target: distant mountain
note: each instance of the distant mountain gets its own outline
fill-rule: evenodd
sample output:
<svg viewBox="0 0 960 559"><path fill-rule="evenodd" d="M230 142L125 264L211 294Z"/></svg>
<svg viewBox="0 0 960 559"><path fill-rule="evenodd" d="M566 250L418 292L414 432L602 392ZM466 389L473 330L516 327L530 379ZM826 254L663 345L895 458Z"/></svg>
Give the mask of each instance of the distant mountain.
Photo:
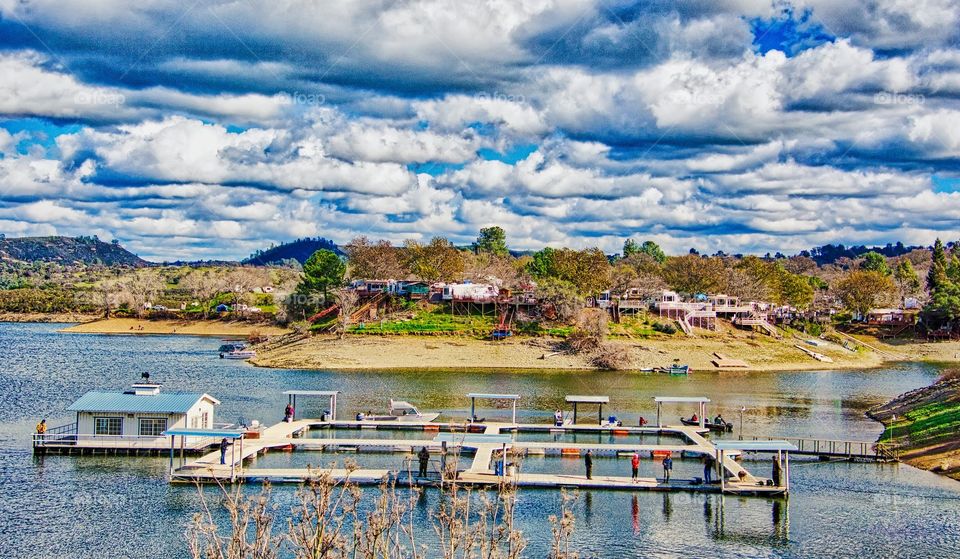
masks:
<svg viewBox="0 0 960 559"><path fill-rule="evenodd" d="M344 254L333 241L319 237L299 239L263 250L259 250L243 261L244 264L255 265L264 265L279 264L285 261L296 260L302 265L315 251L322 249L330 250L340 255Z"/></svg>
<svg viewBox="0 0 960 559"><path fill-rule="evenodd" d="M117 241L106 243L99 240L96 236L88 237L73 237L52 236L40 237L0 238L0 259L9 261L32 262L47 262L68 265L80 263L90 265L142 267L151 264L122 247Z"/></svg>

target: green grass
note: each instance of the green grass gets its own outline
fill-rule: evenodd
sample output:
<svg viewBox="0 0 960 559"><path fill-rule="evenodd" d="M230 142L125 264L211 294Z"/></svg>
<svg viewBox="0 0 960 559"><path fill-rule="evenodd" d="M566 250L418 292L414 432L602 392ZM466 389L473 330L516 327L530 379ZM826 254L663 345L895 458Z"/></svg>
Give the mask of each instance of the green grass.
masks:
<svg viewBox="0 0 960 559"><path fill-rule="evenodd" d="M470 314L458 314L452 315L446 307L435 307L428 310L408 311L401 313L404 317L387 319L380 321L367 323L362 327L356 323L349 327L348 332L362 334L411 334L434 333L477 335L487 335L491 333L494 327L496 318L491 314L484 316L478 313ZM413 313L413 318L406 318L409 312Z"/></svg>
<svg viewBox="0 0 960 559"><path fill-rule="evenodd" d="M956 437L960 424L960 402L934 402L909 411L894 424L887 427L880 440L890 440L891 434L898 439L909 437L910 446L922 446L939 443Z"/></svg>

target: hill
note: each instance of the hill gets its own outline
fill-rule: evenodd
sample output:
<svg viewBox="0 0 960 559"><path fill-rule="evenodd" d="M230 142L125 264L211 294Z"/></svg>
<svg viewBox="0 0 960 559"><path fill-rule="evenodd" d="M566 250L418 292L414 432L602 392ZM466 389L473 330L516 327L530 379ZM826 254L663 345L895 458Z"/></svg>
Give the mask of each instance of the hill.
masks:
<svg viewBox="0 0 960 559"><path fill-rule="evenodd" d="M116 242L110 243L101 242L97 237L73 237L51 236L49 237L34 237L4 238L0 239L0 260L26 262L46 262L64 265L81 264L93 265L142 267L150 264L124 248Z"/></svg>
<svg viewBox="0 0 960 559"><path fill-rule="evenodd" d="M316 250L327 249L341 255L344 254L333 241L318 237L319 238L304 238L272 247L266 250L259 250L243 261L244 264L264 266L263 265L279 264L285 261L296 260L302 265Z"/></svg>

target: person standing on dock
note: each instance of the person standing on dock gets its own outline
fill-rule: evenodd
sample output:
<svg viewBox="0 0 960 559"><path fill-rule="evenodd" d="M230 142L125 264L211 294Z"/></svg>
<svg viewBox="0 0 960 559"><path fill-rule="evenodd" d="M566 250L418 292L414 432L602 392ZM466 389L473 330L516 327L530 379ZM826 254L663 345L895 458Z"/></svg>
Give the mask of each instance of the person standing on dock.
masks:
<svg viewBox="0 0 960 559"><path fill-rule="evenodd" d="M712 483L712 475L715 462L713 458L710 454L704 454L704 469L703 471L704 481L707 485Z"/></svg>
<svg viewBox="0 0 960 559"><path fill-rule="evenodd" d="M285 408L284 417L284 422L292 422L294 415L294 408L291 403L288 403Z"/></svg>
<svg viewBox="0 0 960 559"><path fill-rule="evenodd" d="M562 427L563 425L563 415L561 410L557 409L554 414L555 426L558 427Z"/></svg>
<svg viewBox="0 0 960 559"><path fill-rule="evenodd" d="M39 435L44 435L47 430L46 421L47 420L43 419L36 426L36 433Z"/></svg>
<svg viewBox="0 0 960 559"><path fill-rule="evenodd" d="M592 455L592 451L589 449L585 455L584 461L586 473L586 479L591 480L592 478L592 468L593 462Z"/></svg>
<svg viewBox="0 0 960 559"><path fill-rule="evenodd" d="M227 438L223 438L220 444L220 464L225 466L225 459L227 450L231 445Z"/></svg>
<svg viewBox="0 0 960 559"><path fill-rule="evenodd" d="M634 483L638 481L638 474L639 470L640 458L638 452L634 452L631 459L631 465L632 473L631 478Z"/></svg>
<svg viewBox="0 0 960 559"><path fill-rule="evenodd" d="M671 473L673 466L673 462L671 457L672 456L668 455L663 459L664 479L665 482L669 482Z"/></svg>
<svg viewBox="0 0 960 559"><path fill-rule="evenodd" d="M418 476L422 478L427 476L427 469L429 461L429 452L424 445L421 449L418 454L419 464L419 471Z"/></svg>

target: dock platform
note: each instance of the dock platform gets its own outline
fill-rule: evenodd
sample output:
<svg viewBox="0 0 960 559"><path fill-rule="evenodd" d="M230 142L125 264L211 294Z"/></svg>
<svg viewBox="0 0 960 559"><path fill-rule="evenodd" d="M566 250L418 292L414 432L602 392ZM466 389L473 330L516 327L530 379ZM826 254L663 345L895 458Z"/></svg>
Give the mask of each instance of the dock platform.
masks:
<svg viewBox="0 0 960 559"><path fill-rule="evenodd" d="M436 467L425 477L415 476L416 450L427 448L434 462L440 456L456 462L454 476L457 483L478 486L497 486L503 483L529 488L574 488L637 491L679 491L771 496L786 495L789 490L789 478L780 483L756 476L743 467L738 460L741 453L735 449L719 450L704 434L704 430L698 426L608 427L573 425L560 428L545 425L489 422L481 424L302 419L276 424L262 431L257 438L236 440L222 463L219 449L174 468L171 455L171 482L246 482L301 483L324 473L337 481L349 480L360 485L377 485L388 481L419 486L441 485L447 482ZM647 476L634 481L630 477L595 475L591 478L567 473L523 473L523 456L582 458L588 450L596 457L613 457L636 453L648 459L660 460L667 455L697 459L707 456L714 460L716 482L706 484L700 477L666 480ZM329 468L257 468L254 461L259 455L280 450L357 453L360 463L364 453L393 453L404 460L408 467L357 469ZM321 438L310 438L309 431L319 429L381 431L381 438L357 438L353 432ZM520 461L520 472L497 467L496 460ZM563 441L564 434L588 437L597 434L598 442ZM523 440L528 434L554 435L556 440ZM390 436L400 430L405 431L406 438ZM421 432L423 437L411 436L409 432ZM660 436L671 441L659 441Z"/></svg>

